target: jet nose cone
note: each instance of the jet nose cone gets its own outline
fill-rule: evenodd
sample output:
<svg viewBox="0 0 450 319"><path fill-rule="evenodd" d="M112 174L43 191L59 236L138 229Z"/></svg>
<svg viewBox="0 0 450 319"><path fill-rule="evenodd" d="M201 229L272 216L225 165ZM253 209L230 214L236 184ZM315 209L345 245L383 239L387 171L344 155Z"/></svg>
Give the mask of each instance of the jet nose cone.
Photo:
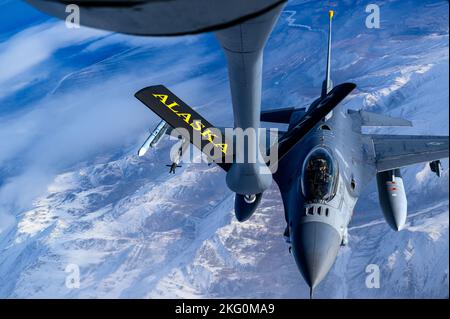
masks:
<svg viewBox="0 0 450 319"><path fill-rule="evenodd" d="M341 239L338 232L331 226L325 223L319 222L308 222L299 225L292 234L292 248L294 257L299 268L305 280L311 288L315 288L322 280L326 275L332 266L335 260L340 247Z"/></svg>

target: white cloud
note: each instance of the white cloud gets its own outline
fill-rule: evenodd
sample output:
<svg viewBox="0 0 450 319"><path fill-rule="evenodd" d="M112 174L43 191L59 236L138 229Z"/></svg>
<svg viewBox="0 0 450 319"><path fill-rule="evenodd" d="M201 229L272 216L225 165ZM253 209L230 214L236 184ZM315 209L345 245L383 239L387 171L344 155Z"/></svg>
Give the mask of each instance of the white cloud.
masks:
<svg viewBox="0 0 450 319"><path fill-rule="evenodd" d="M75 44L90 40L106 35L106 32L92 29L67 29L63 23L55 22L43 24L29 28L15 35L6 41L0 44L0 85L1 85L49 58L57 49L67 46L69 44Z"/></svg>

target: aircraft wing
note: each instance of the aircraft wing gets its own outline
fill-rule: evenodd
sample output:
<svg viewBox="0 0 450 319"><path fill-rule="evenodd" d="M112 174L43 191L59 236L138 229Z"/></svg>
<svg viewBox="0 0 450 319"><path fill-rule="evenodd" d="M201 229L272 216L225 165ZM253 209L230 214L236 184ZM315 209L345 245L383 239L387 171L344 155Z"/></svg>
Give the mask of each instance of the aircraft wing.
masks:
<svg viewBox="0 0 450 319"><path fill-rule="evenodd" d="M308 111L299 123L285 134L280 140L277 146L278 148L278 161L280 161L299 141L329 113L357 86L353 83L342 83L333 88L319 103L316 107Z"/></svg>
<svg viewBox="0 0 450 319"><path fill-rule="evenodd" d="M175 130L188 141L194 145L218 165L226 171L228 171L233 161L233 155L231 147L227 148L230 144L221 133L219 129L215 127L163 85L157 85L144 88L137 92L134 96L166 122Z"/></svg>
<svg viewBox="0 0 450 319"><path fill-rule="evenodd" d="M305 108L297 109L294 107L288 107L286 108L282 108L270 110L265 110L261 111L260 119L262 122L266 122L279 123L288 124L290 123L291 115L296 111L301 111L301 110L306 112Z"/></svg>
<svg viewBox="0 0 450 319"><path fill-rule="evenodd" d="M431 161L449 157L449 136L426 136L404 135L372 135L373 149L375 157L375 162L377 171L384 171L398 168L418 163Z"/></svg>
<svg viewBox="0 0 450 319"><path fill-rule="evenodd" d="M68 17L73 7L67 5L76 5L80 14L80 24L87 26L127 34L161 36L193 34L218 30L229 27L269 11L287 0L254 0L250 1L234 0L136 0L123 1L119 0L99 0L95 1L85 0L25 0L30 4L41 11L64 20Z"/></svg>

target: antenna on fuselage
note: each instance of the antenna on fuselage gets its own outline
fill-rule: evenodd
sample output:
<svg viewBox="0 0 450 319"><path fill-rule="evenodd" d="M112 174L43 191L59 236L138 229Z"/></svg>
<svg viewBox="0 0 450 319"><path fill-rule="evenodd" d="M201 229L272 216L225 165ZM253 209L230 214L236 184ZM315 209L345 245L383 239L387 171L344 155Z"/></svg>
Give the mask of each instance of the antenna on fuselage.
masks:
<svg viewBox="0 0 450 319"><path fill-rule="evenodd" d="M330 74L331 70L330 71L331 65L331 45L332 37L331 39L332 27L332 19L334 14L334 10L329 10L329 20L328 41L327 61L326 70L326 76L324 82L323 80L321 96L323 98L330 92L333 87L333 85Z"/></svg>

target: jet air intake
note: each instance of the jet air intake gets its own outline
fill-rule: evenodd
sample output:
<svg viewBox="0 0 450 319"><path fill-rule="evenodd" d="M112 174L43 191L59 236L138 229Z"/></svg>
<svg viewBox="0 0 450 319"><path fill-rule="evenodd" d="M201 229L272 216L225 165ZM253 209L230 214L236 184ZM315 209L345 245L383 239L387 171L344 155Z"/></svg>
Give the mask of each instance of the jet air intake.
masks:
<svg viewBox="0 0 450 319"><path fill-rule="evenodd" d="M404 188L403 179L400 172L400 169L395 169L377 173L377 182L379 198L379 202L386 221L393 230L400 231L405 225L407 214L407 200Z"/></svg>

